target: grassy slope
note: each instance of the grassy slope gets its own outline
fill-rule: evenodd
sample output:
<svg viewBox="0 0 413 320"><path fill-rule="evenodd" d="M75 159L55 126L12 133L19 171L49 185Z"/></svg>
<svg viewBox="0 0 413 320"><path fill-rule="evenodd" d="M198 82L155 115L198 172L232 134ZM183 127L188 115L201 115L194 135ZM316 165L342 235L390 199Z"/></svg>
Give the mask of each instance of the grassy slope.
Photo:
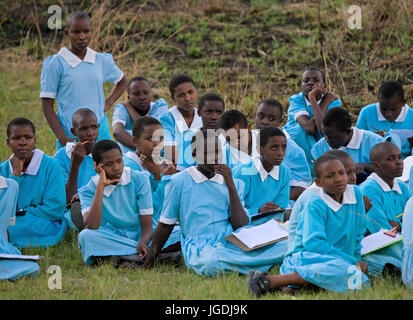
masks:
<svg viewBox="0 0 413 320"><path fill-rule="evenodd" d="M166 84L174 73L187 72L198 82L200 94L212 91L218 92L225 98L229 109L236 108L246 113L251 121L254 107L261 98L276 97L287 107L288 96L299 91L299 79L305 65L314 64L326 69L329 86L344 102L346 107L356 116L361 106L374 101L379 83L386 79L399 79L405 86L408 103L412 104L413 81L411 44L412 16L412 3L408 1L363 1L363 30L349 31L346 26L348 1L324 1L319 5L309 2L277 4L273 1L186 1L144 1L139 5L130 6L128 1L118 1L119 7L110 7L107 0L91 6L86 0L82 3L95 17L95 37L91 47L98 50L111 52L129 78L139 74L146 76L152 81L155 93L170 101ZM63 243L53 248L24 250L22 252L45 255L41 264L41 275L35 279L22 279L14 283L0 282L0 299L73 299L78 298L97 299L251 299L246 290L246 278L233 274L215 279L200 277L185 268L175 269L171 267L160 266L149 272L120 271L107 266L96 268L85 268L77 247L75 235L71 231ZM0 12L17 15L14 21L20 21L16 33L20 35L19 46L2 50L0 57L0 125L0 141L6 141L5 128L8 121L18 116L27 116L36 124L38 147L52 155L54 151L54 139L43 116L39 97L41 64L44 57L56 51L62 43L60 31L53 43L53 34L42 28L47 17L47 1L37 1L39 26L43 31L41 43L35 28L29 29L30 19L26 19L27 24L18 19L23 1ZM346 296L327 292L299 295L298 299L413 299L413 293L387 279L375 281L372 289ZM63 290L49 290L47 285L48 269L52 264L62 267ZM2 18L0 35L13 26L13 21ZM10 154L6 144L0 145L0 159L5 161ZM65 12L74 10L78 1L66 1ZM277 298L292 298L278 294Z"/></svg>

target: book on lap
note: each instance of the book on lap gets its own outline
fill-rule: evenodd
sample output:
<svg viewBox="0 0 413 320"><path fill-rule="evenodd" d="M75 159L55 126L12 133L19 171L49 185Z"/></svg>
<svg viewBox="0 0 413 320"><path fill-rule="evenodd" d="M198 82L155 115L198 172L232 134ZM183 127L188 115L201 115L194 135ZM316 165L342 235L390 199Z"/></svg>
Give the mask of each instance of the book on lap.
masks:
<svg viewBox="0 0 413 320"><path fill-rule="evenodd" d="M393 244L404 239L401 234L397 234L394 238L383 233L388 230L382 229L381 230L366 237L361 241L362 246L361 250L361 254L362 256L376 251Z"/></svg>

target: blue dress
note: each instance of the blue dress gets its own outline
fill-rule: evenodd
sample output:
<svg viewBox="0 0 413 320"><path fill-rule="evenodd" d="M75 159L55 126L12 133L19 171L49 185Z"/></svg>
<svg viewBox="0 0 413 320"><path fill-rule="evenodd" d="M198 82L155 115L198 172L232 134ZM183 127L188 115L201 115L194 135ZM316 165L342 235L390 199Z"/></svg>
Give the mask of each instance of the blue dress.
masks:
<svg viewBox="0 0 413 320"><path fill-rule="evenodd" d="M64 218L66 199L65 186L61 169L57 160L44 154L41 150L35 149L30 163L27 168L27 170L18 177L12 175L12 169L9 159L1 165L1 176L15 180L19 185L19 193L17 205L18 210L26 210L26 215L16 217L16 225L9 228L10 242L19 248L23 248L40 246L42 247L53 246L62 240L67 230Z"/></svg>
<svg viewBox="0 0 413 320"><path fill-rule="evenodd" d="M413 289L413 197L411 197L407 203L405 208L403 217L404 225L402 230L402 234L404 243L403 252L403 261L401 270L402 272L402 280L405 285L409 288Z"/></svg>
<svg viewBox="0 0 413 320"><path fill-rule="evenodd" d="M252 270L266 271L275 264L281 263L286 249L286 240L261 248L246 252L223 238L234 231L229 221L230 211L229 193L221 175L216 175L209 180L194 167L190 167L186 170L172 176L170 181L166 186L164 207L159 221L170 225L179 222L182 234L181 241L182 253L187 267L202 275L215 276L230 271L236 271L244 274ZM234 181L242 203L243 201L243 183L236 178Z"/></svg>
<svg viewBox="0 0 413 320"><path fill-rule="evenodd" d="M346 292L350 289L357 289L369 284L369 280L366 275L354 267L361 258L361 241L366 230L364 218L365 212L362 193L358 187L353 185L348 185L343 195L342 203L336 202L320 188L309 198L306 209L300 216L295 238L287 253L280 270L281 274L296 272L305 280L319 287L338 292ZM350 281L354 278L359 281L354 284Z"/></svg>
<svg viewBox="0 0 413 320"><path fill-rule="evenodd" d="M15 223L15 215L19 189L18 184L11 179L7 179L1 176L0 177L0 254L10 254L21 255L20 251L8 242L7 231L8 226ZM39 265L33 261L14 259L0 259L0 280L15 280L23 276L30 275L35 275L39 273L40 269Z"/></svg>
<svg viewBox="0 0 413 320"><path fill-rule="evenodd" d="M101 225L97 230L87 229L82 230L78 236L78 242L81 249L84 261L89 265L93 264L95 256L125 255L136 254L138 245L141 237L141 231L140 216L153 214L151 191L148 174L143 172L138 172L127 167L125 167L119 183L116 185L110 185L105 187L102 205L102 214ZM99 175L95 175L88 184L79 190L79 196L81 204L82 214L89 211L92 205L99 179Z"/></svg>

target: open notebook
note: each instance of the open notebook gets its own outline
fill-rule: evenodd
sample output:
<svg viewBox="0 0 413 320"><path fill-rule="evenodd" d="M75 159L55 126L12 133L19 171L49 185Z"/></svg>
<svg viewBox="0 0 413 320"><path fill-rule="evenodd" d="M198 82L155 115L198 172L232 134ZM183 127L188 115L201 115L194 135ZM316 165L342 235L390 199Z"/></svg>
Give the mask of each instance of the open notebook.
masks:
<svg viewBox="0 0 413 320"><path fill-rule="evenodd" d="M396 237L392 237L385 234L383 233L387 230L383 229L379 229L381 230L368 236L364 238L361 242L362 246L361 251L361 255L364 255L379 250L396 242L403 240L403 238L401 234L397 234Z"/></svg>
<svg viewBox="0 0 413 320"><path fill-rule="evenodd" d="M284 224L273 219L272 219L260 225L251 227L245 227L237 230L230 235L225 237L227 241L231 242L245 251L250 251L280 241L287 239L288 235L288 224Z"/></svg>

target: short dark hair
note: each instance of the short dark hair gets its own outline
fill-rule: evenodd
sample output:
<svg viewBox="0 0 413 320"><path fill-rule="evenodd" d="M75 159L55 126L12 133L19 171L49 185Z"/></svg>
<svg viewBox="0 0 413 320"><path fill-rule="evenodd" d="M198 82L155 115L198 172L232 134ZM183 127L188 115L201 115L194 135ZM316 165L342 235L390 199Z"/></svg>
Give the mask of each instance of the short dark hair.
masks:
<svg viewBox="0 0 413 320"><path fill-rule="evenodd" d="M95 118L96 120L96 122L98 122L96 114L90 109L88 108L80 108L73 113L72 118L72 127L74 127L78 117L88 117L90 116Z"/></svg>
<svg viewBox="0 0 413 320"><path fill-rule="evenodd" d="M334 155L324 153L326 154L324 154L315 160L314 165L314 170L316 178L321 178L322 174L321 166L325 163L331 161L336 160L340 162L339 158Z"/></svg>
<svg viewBox="0 0 413 320"><path fill-rule="evenodd" d="M162 126L161 122L157 119L153 117L147 116L141 116L143 117L139 117L133 124L132 129L132 133L134 137L139 138L141 135L145 127L151 125L160 125Z"/></svg>
<svg viewBox="0 0 413 320"><path fill-rule="evenodd" d="M271 137L278 136L282 136L285 138L286 138L285 134L278 128L269 126L264 128L259 131L259 143L261 147L264 147L268 142Z"/></svg>
<svg viewBox="0 0 413 320"><path fill-rule="evenodd" d="M371 164L372 163L377 161L383 158L383 156L387 153L387 149L390 147L395 147L399 149L400 150L397 145L393 143L388 141L384 141L373 146L370 151L369 156Z"/></svg>
<svg viewBox="0 0 413 320"><path fill-rule="evenodd" d="M151 87L151 85L149 81L144 77L140 76L136 76L129 80L127 88L127 92L129 93L131 85L135 82L142 81L144 81L148 83L149 87Z"/></svg>
<svg viewBox="0 0 413 320"><path fill-rule="evenodd" d="M191 83L196 87L194 80L192 78L185 74L181 74L174 76L171 80L169 84L169 89L172 96L174 95L176 87L183 83L191 82L189 83Z"/></svg>
<svg viewBox="0 0 413 320"><path fill-rule="evenodd" d="M122 152L118 144L112 140L106 139L96 142L92 150L92 157L94 161L97 165L98 164L102 161L102 154L113 149L118 149L122 156Z"/></svg>
<svg viewBox="0 0 413 320"><path fill-rule="evenodd" d="M387 81L383 82L379 89L378 96L387 99L391 98L397 94L400 97L401 101L405 101L404 92L403 86L398 82L396 81Z"/></svg>
<svg viewBox="0 0 413 320"><path fill-rule="evenodd" d="M12 120L8 123L6 131L7 137L9 137L11 133L11 128L14 126L30 126L32 129L34 136L35 134L35 128L33 122L28 119L23 117L19 117Z"/></svg>
<svg viewBox="0 0 413 320"><path fill-rule="evenodd" d="M70 26L73 22L74 21L78 19L85 19L91 22L90 16L86 13L83 11L75 11L67 16L66 23L66 27Z"/></svg>
<svg viewBox="0 0 413 320"><path fill-rule="evenodd" d="M225 103L221 96L217 95L219 94L212 93L208 93L204 95L199 99L199 111L201 111L204 106L206 102L211 101L217 101L222 103L224 109L225 111Z"/></svg>
<svg viewBox="0 0 413 320"><path fill-rule="evenodd" d="M282 116L283 112L283 107L281 103L278 100L270 98L268 98L261 101L260 101L257 107L258 108L261 104L265 104L279 109Z"/></svg>
<svg viewBox="0 0 413 320"><path fill-rule="evenodd" d="M221 128L225 130L228 130L232 128L237 124L239 124L243 127L248 127L248 121L246 117L243 113L239 111L234 109L235 110L231 110L224 112L219 122L219 128Z"/></svg>
<svg viewBox="0 0 413 320"><path fill-rule="evenodd" d="M325 84L326 80L326 79L324 74L322 70L315 66L308 66L305 70L304 72L309 71L318 71L321 75L322 79Z"/></svg>
<svg viewBox="0 0 413 320"><path fill-rule="evenodd" d="M340 161L345 160L343 159L348 158L352 159L350 155L344 151L343 150L333 149L325 152L324 154L328 154L336 156Z"/></svg>
<svg viewBox="0 0 413 320"><path fill-rule="evenodd" d="M322 121L323 126L328 127L335 127L341 131L339 132L344 132L350 130L352 125L352 121L349 112L345 109L341 107L333 107L325 113L325 114Z"/></svg>

